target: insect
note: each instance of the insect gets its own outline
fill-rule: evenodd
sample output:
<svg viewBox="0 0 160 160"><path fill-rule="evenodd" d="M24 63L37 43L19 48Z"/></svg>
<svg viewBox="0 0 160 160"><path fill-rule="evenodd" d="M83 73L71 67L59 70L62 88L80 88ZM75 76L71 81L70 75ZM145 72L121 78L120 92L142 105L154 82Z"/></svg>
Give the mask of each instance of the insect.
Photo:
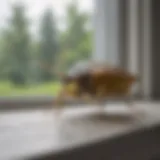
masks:
<svg viewBox="0 0 160 160"><path fill-rule="evenodd" d="M98 102L100 104L103 100L105 101L110 98L125 98L126 102L131 102L131 89L133 85L136 81L137 80L136 76L135 76L124 70L116 67L112 67L102 63L84 62L80 62L73 66L69 71L69 72L62 77L62 82L63 86L61 91L57 97L56 101L56 105L59 107L64 105L64 101L69 98L74 99L79 99L90 103L94 102L94 103Z"/></svg>

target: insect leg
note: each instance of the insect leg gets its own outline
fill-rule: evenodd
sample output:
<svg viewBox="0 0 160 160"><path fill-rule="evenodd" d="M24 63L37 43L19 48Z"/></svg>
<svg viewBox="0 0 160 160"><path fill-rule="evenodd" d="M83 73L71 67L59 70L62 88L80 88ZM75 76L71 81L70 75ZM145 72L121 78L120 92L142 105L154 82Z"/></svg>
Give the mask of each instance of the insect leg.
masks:
<svg viewBox="0 0 160 160"><path fill-rule="evenodd" d="M64 95L65 91L63 90L62 90L55 100L53 104L53 106L55 110L55 114L56 116L60 116L61 113L63 108L64 108L64 103L65 93Z"/></svg>

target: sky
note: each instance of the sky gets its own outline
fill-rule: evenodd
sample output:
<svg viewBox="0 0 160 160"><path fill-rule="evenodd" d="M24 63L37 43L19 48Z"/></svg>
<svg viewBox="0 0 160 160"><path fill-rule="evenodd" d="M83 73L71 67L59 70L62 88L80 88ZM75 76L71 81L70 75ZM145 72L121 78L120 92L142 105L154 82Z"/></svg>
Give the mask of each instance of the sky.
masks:
<svg viewBox="0 0 160 160"><path fill-rule="evenodd" d="M44 9L48 7L48 6L52 6L54 12L58 20L59 26L61 28L65 27L64 26L64 21L63 21L65 17L65 9L67 5L70 1L71 2L76 0L1 0L0 9L0 26L3 26L5 23L6 18L10 15L10 7L12 3L17 3L22 2L26 4L28 10L27 11L27 15L28 15L30 19L32 19L34 23L32 24L35 28L35 23L36 25L38 20L39 22L39 18L42 13L43 13ZM79 5L80 10L83 11L91 12L92 14L93 8L93 0L77 0L77 1Z"/></svg>

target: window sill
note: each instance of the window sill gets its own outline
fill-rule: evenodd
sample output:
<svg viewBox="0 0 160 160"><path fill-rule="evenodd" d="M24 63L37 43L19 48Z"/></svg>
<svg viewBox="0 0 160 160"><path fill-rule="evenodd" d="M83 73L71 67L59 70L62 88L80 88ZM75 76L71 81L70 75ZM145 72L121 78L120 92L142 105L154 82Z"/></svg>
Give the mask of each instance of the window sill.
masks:
<svg viewBox="0 0 160 160"><path fill-rule="evenodd" d="M149 160L160 153L160 116L159 118L160 110L159 105L151 104L142 104L146 112L146 116L131 122L131 121L115 118L117 117L108 118L111 116L107 115L105 119L95 119L92 113L88 116L84 115L68 117L70 119L63 118L59 126L57 122L53 118L53 114L47 111L37 112L26 112L2 113L0 127L1 131L0 136L3 136L3 139L0 139L1 147L0 156L7 153L7 156L17 155L19 159L34 160L48 160L52 159L57 160L74 160L81 159L86 160L90 159L95 160L104 159L137 160ZM14 143L14 149L11 147ZM1 160L6 158L0 158Z"/></svg>

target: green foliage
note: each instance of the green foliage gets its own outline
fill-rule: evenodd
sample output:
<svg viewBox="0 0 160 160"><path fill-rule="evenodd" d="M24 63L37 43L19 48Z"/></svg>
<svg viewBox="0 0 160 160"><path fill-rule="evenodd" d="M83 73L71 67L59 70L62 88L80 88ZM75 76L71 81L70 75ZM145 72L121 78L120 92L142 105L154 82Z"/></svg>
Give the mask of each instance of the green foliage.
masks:
<svg viewBox="0 0 160 160"><path fill-rule="evenodd" d="M68 68L69 67L74 63L79 60L87 59L90 58L90 55L92 51L91 40L91 32L87 31L86 27L89 17L90 16L84 13L80 13L80 12L77 7L77 5L76 3L72 3L68 6L67 11L67 27L66 31L62 34L62 39L61 39L63 47L63 50L66 50L62 53L63 55L65 51L65 55L64 55L66 59L65 63L67 64L63 65ZM67 50L67 54L66 52Z"/></svg>
<svg viewBox="0 0 160 160"><path fill-rule="evenodd" d="M30 58L29 55L30 48L29 43L30 39L28 30L27 19L25 13L24 7L20 5L16 5L12 7L12 16L9 22L9 28L7 28L3 36L4 40L3 53L3 63L5 63L5 71L6 77L8 77L14 84L19 85L23 85L27 83L27 78L29 63Z"/></svg>
<svg viewBox="0 0 160 160"><path fill-rule="evenodd" d="M9 95L13 96L14 95L54 95L58 92L61 87L59 83L53 81L57 80L55 72L53 71L66 72L76 61L89 59L92 52L92 31L86 29L86 26L89 21L89 15L85 13L80 13L77 3L72 3L68 5L67 10L66 26L67 26L66 30L60 32L57 27L57 23L56 18L53 13L51 8L46 9L44 13L41 18L40 29L39 33L36 38L30 35L29 30L30 28L27 17L25 13L25 6L18 3L13 6L12 5L11 16L8 22L8 27L1 31L0 44L0 96Z"/></svg>
<svg viewBox="0 0 160 160"><path fill-rule="evenodd" d="M44 14L42 20L41 24L40 39L40 54L39 52L40 64L49 66L49 71L45 68L41 68L41 80L44 81L49 81L53 80L53 73L50 72L50 70L52 70L56 61L55 60L57 56L59 49L58 36L58 32L56 26L55 20L51 9L47 9Z"/></svg>

